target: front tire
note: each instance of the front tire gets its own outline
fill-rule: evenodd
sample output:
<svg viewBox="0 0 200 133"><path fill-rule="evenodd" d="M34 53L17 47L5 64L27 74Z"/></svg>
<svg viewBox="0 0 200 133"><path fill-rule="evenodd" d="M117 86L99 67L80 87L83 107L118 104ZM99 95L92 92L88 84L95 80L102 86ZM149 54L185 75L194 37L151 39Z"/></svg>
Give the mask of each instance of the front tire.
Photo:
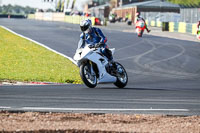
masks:
<svg viewBox="0 0 200 133"><path fill-rule="evenodd" d="M92 88L96 87L97 83L97 78L95 73L92 74L89 67L90 64L82 64L80 67L80 75L82 79L82 80L85 84L87 86L90 88Z"/></svg>
<svg viewBox="0 0 200 133"><path fill-rule="evenodd" d="M142 37L143 35L144 30L141 30L138 35L138 37Z"/></svg>
<svg viewBox="0 0 200 133"><path fill-rule="evenodd" d="M117 68L117 73L120 73L118 74L117 75L117 81L113 84L119 88L123 88L127 85L128 81L128 76L125 69L120 63L117 62L115 63Z"/></svg>

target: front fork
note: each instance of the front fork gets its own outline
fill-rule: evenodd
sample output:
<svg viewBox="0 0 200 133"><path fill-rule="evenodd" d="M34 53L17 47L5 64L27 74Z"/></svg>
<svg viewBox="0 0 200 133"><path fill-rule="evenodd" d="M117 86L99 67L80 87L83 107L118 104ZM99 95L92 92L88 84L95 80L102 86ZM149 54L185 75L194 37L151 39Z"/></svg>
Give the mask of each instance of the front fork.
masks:
<svg viewBox="0 0 200 133"><path fill-rule="evenodd" d="M96 75L94 71L92 62L90 61L89 60L88 67L89 69L92 77Z"/></svg>

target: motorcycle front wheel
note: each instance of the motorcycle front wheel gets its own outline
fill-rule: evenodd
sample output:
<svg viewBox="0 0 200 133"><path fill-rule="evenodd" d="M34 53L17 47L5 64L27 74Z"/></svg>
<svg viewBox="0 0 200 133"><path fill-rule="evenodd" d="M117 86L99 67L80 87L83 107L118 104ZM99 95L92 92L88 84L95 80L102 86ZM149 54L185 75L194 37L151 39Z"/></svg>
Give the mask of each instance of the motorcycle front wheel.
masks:
<svg viewBox="0 0 200 133"><path fill-rule="evenodd" d="M127 73L125 69L120 63L116 62L115 62L117 69L118 70L116 70L118 74L117 75L117 81L113 84L116 86L120 88L123 88L127 85L128 81L128 77Z"/></svg>
<svg viewBox="0 0 200 133"><path fill-rule="evenodd" d="M138 33L138 37L142 37L143 35L144 30L142 30Z"/></svg>
<svg viewBox="0 0 200 133"><path fill-rule="evenodd" d="M95 73L92 73L89 66L91 65L89 64L82 64L80 67L80 75L82 79L82 80L86 86L90 87L88 88L92 88L96 87L97 83L97 78Z"/></svg>

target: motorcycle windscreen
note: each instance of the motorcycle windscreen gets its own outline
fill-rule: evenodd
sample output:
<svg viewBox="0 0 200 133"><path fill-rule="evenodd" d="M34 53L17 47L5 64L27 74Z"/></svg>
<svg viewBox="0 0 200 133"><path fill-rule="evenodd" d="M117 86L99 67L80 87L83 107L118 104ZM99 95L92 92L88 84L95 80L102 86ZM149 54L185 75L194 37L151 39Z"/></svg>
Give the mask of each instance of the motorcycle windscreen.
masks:
<svg viewBox="0 0 200 133"><path fill-rule="evenodd" d="M136 26L143 28L145 25L144 21L142 20L140 20L136 22Z"/></svg>
<svg viewBox="0 0 200 133"><path fill-rule="evenodd" d="M139 24L139 25L142 29L145 25L143 21L140 21Z"/></svg>
<svg viewBox="0 0 200 133"><path fill-rule="evenodd" d="M80 39L78 44L78 48L76 49L84 48L85 46L85 41L82 39Z"/></svg>

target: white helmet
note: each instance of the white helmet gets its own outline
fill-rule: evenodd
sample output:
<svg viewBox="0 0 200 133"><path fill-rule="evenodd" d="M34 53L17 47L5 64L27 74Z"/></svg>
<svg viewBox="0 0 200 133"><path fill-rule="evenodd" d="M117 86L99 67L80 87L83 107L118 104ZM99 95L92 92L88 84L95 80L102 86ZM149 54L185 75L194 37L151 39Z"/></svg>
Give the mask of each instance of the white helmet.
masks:
<svg viewBox="0 0 200 133"><path fill-rule="evenodd" d="M80 25L81 31L85 33L89 33L92 27L92 24L90 19L85 20L81 21Z"/></svg>

